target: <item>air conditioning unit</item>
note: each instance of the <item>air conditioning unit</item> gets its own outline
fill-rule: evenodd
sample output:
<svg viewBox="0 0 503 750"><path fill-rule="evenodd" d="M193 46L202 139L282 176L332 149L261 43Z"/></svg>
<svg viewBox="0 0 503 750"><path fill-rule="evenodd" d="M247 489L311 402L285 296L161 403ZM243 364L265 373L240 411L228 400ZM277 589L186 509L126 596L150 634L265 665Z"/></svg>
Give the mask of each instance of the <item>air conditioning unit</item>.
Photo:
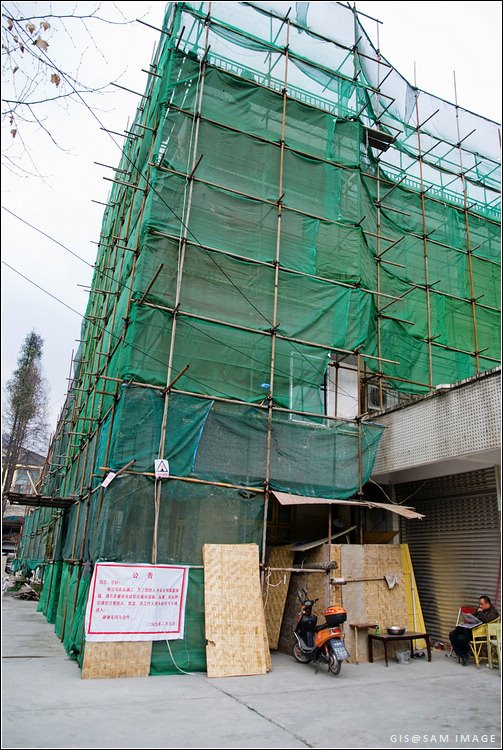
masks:
<svg viewBox="0 0 503 750"><path fill-rule="evenodd" d="M379 386L375 385L369 385L367 389L367 407L368 411L377 411L381 409L380 403L380 399Z"/></svg>
<svg viewBox="0 0 503 750"><path fill-rule="evenodd" d="M380 393L379 386L370 384L367 389L367 407L368 411L379 411L383 409L395 407L399 404L399 395L395 392L390 392L386 390L382 389L382 407L380 401Z"/></svg>

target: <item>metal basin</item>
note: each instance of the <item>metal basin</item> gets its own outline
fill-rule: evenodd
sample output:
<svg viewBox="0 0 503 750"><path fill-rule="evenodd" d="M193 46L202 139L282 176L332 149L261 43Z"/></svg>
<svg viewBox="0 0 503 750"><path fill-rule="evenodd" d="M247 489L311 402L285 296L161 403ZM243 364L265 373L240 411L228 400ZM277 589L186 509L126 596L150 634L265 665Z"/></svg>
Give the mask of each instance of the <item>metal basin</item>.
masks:
<svg viewBox="0 0 503 750"><path fill-rule="evenodd" d="M388 634L393 635L403 635L405 632L405 628L396 626L386 627Z"/></svg>

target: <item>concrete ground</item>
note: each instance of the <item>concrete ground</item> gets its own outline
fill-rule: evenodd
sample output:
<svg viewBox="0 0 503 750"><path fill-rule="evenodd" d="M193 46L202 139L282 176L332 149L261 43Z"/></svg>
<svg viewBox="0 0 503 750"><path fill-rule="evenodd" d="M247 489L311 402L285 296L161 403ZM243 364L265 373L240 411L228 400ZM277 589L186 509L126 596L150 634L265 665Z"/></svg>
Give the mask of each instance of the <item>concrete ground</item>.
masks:
<svg viewBox="0 0 503 750"><path fill-rule="evenodd" d="M392 661L387 669L382 661L358 665L344 664L338 678L321 669L317 675L313 665L301 665L285 654L273 653L272 672L265 676L209 679L203 674L124 679L82 680L77 664L69 659L53 628L36 609L37 603L3 596L3 697L2 748L381 748L428 746L451 748L501 747L500 720L500 672L483 667L477 670L472 662L464 668L441 652L433 652L432 664L421 658L403 666Z"/></svg>

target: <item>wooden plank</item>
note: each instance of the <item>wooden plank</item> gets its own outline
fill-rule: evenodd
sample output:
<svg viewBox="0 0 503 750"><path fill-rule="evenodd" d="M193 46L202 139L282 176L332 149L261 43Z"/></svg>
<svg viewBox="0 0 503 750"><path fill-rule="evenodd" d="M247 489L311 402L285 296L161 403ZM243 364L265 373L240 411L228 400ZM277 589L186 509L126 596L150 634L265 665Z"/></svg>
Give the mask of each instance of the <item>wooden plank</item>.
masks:
<svg viewBox="0 0 503 750"><path fill-rule="evenodd" d="M295 545L289 545L288 549L297 552L306 551L325 544L330 540L326 537L308 543ZM330 541L347 534L357 527L354 525L332 535Z"/></svg>
<svg viewBox="0 0 503 750"><path fill-rule="evenodd" d="M291 575L291 571L266 571L266 576L264 584L263 598L269 649L277 649L289 585ZM268 562L269 567L291 567L294 559L294 552L285 546L281 547L271 547Z"/></svg>
<svg viewBox="0 0 503 750"><path fill-rule="evenodd" d="M260 584L258 546L254 544L236 545L218 545L204 544L203 549L205 617L207 668L208 678L219 677L265 674L270 668L270 658Z"/></svg>
<svg viewBox="0 0 503 750"><path fill-rule="evenodd" d="M425 625L418 593L408 544L401 544L402 561L404 576L404 583L407 611L407 625L409 630L415 632L427 632ZM416 641L416 649L426 648L426 643L424 640Z"/></svg>
<svg viewBox="0 0 503 750"><path fill-rule="evenodd" d="M147 677L150 671L152 641L142 642L86 642L81 677L87 679L129 677Z"/></svg>

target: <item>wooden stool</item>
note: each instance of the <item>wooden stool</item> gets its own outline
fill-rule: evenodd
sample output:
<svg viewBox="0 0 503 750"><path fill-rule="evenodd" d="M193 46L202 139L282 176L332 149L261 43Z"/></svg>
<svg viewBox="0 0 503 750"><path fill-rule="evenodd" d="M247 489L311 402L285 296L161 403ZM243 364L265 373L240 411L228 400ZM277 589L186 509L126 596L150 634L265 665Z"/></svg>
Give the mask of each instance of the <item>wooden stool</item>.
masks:
<svg viewBox="0 0 503 750"><path fill-rule="evenodd" d="M376 628L378 624L374 623L349 623L350 627L355 629L355 664L358 664L358 640L359 630L366 630L369 628Z"/></svg>

